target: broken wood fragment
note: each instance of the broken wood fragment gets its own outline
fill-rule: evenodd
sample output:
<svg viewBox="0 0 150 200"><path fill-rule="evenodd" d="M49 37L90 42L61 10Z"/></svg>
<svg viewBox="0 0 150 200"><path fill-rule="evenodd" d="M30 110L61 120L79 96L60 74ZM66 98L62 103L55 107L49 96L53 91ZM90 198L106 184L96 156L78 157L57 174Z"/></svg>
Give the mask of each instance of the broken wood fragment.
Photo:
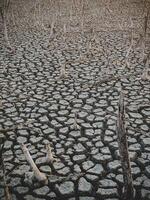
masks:
<svg viewBox="0 0 150 200"><path fill-rule="evenodd" d="M40 182L44 184L47 184L48 182L47 178L45 174L40 172L33 160L30 154L28 149L27 148L24 144L21 144L21 148L25 156L27 161L31 167L34 173L35 178Z"/></svg>

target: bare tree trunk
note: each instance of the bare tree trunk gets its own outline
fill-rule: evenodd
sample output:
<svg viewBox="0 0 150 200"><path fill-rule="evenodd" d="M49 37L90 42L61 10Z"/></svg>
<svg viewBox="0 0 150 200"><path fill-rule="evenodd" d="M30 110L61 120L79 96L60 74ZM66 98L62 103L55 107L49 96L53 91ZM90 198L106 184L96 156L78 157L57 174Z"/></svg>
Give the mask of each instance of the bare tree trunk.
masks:
<svg viewBox="0 0 150 200"><path fill-rule="evenodd" d="M47 184L47 178L45 174L40 172L33 160L27 148L24 144L21 144L21 147L24 154L27 160L27 161L30 165L34 173L35 177L38 181L43 183L46 184Z"/></svg>
<svg viewBox="0 0 150 200"><path fill-rule="evenodd" d="M117 133L118 139L119 151L121 159L122 168L123 172L124 186L123 196L123 200L129 200L133 199L134 193L133 183L131 171L130 160L128 150L127 134L125 128L125 117L124 100L124 96L121 90L120 95L118 108L117 125L116 131Z"/></svg>
<svg viewBox="0 0 150 200"><path fill-rule="evenodd" d="M147 7L146 10L147 8L144 18L144 29L143 36L142 47L142 51L143 61L145 57L146 40L146 38L148 26L149 13L149 9Z"/></svg>
<svg viewBox="0 0 150 200"><path fill-rule="evenodd" d="M82 0L81 3L81 33L84 34L84 1Z"/></svg>
<svg viewBox="0 0 150 200"><path fill-rule="evenodd" d="M8 9L10 4L10 0L3 0L3 5L1 9L1 14L3 22L4 32L4 37L8 48L12 49L9 39L8 35L7 20Z"/></svg>
<svg viewBox="0 0 150 200"><path fill-rule="evenodd" d="M52 20L50 30L50 39L52 37L55 32L55 25L57 16L53 15L52 18Z"/></svg>
<svg viewBox="0 0 150 200"><path fill-rule="evenodd" d="M11 49L10 40L9 42L8 34L7 23L6 12L4 12L4 18L3 22L4 30L4 35L7 46Z"/></svg>

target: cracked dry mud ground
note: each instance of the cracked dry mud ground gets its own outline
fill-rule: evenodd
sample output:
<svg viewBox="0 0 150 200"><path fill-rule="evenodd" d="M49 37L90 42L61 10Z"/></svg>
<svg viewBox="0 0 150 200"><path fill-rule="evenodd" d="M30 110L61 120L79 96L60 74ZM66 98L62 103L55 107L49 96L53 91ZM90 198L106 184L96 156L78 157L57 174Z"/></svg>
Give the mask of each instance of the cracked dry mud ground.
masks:
<svg viewBox="0 0 150 200"><path fill-rule="evenodd" d="M119 199L120 190L123 185L122 173L119 158L115 124L118 100L120 85L122 85L125 95L126 112L129 148L131 160L132 172L134 183L137 193L137 198L142 199L150 199L150 148L149 125L150 107L142 108L141 105L148 104L150 99L149 93L150 89L149 82L141 80L141 75L143 68L142 62L138 59L140 56L138 51L133 53L131 70L125 67L123 44L126 40L121 33L112 32L111 34L107 32L99 35L99 40L103 53L99 56L84 59L84 62L78 61L79 55L73 51L79 42L84 52L85 42L88 38L88 34L81 42L79 36L73 45L70 41L70 46L73 50L64 51L62 56L61 50L56 49L57 44L62 41L60 37L53 42L54 51L50 50L46 45L47 38L43 35L36 35L36 40L30 35L26 36L27 42L22 43L17 50L16 53L11 55L1 50L1 69L0 79L2 104L3 108L0 112L1 117L0 122L2 128L8 128L23 122L30 121L26 127L19 127L15 132L10 131L4 146L4 152L6 171L8 175L8 182L11 187L11 191L13 195L13 199L22 199L26 200L35 199L78 199L83 200L101 199L111 199L115 200ZM53 177L49 176L49 181L47 186L31 186L26 182L25 175L30 169L20 148L19 143L26 143L32 156L40 170L44 172L48 175L53 174ZM45 144L48 140L53 148L53 153L58 159L52 167L44 163L45 151ZM60 65L66 60L71 61L67 66L67 78L63 79L60 78ZM120 80L109 79L102 84L99 80L113 76L121 76ZM75 114L80 129L75 130L73 125L75 120ZM1 181L0 194L0 198L3 199L3 188Z"/></svg>
<svg viewBox="0 0 150 200"><path fill-rule="evenodd" d="M121 167L119 157L116 131L116 117L120 86L122 86L125 94L126 116L126 122L128 133L128 140L132 171L136 193L136 199L144 200L150 199L150 130L149 126L150 122L150 107L143 107L142 105L149 104L150 98L150 86L149 81L140 79L143 72L144 65L140 58L141 54L141 50L133 50L131 57L131 68L127 68L125 62L126 42L128 37L128 33L116 32L102 32L98 33L87 56L86 50L88 41L90 37L88 34L83 35L77 34L73 43L70 35L67 39L68 48L65 48L62 37L56 37L48 46L49 37L45 34L36 32L33 34L26 32L21 43L14 54L7 53L2 47L0 51L0 82L1 92L0 94L2 103L0 111L0 127L4 129L10 128L14 125L19 125L16 131L7 131L7 139L4 145L4 159L8 184L10 185L11 193L14 200L42 200L47 199L90 200L99 199L116 200L120 199L120 192L123 185L123 180ZM19 143L25 143L39 169L48 176L48 185L44 186L40 186L36 184L30 185L26 178L31 170L21 150ZM47 142L51 143L53 154L58 159L52 166L45 163L44 160L46 154L45 145ZM60 76L60 68L67 61L66 65L67 77L63 79ZM0 199L4 200L3 180L0 183ZM75 119L79 126L77 130L74 128ZM0 174L1 181L3 176L1 169ZM79 56L79 48L83 56ZM26 126L21 126L21 123L26 123Z"/></svg>

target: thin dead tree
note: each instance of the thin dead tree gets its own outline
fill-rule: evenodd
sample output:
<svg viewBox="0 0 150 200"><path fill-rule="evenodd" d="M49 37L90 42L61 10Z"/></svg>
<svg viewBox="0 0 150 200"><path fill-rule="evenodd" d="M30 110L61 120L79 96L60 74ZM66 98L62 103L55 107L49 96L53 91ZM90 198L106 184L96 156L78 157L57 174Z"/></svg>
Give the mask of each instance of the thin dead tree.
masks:
<svg viewBox="0 0 150 200"><path fill-rule="evenodd" d="M43 21L43 13L41 5L41 1L39 0L38 1L38 15L39 21L38 19L39 23L40 27L41 27L45 30L44 24Z"/></svg>
<svg viewBox="0 0 150 200"><path fill-rule="evenodd" d="M144 68L141 78L143 79L141 80L146 80L150 81L150 53L145 57L144 62Z"/></svg>
<svg viewBox="0 0 150 200"><path fill-rule="evenodd" d="M146 38L148 26L149 13L150 13L149 9L147 8L144 18L144 28L143 32L142 45L142 51L143 61L145 57L145 50L146 42Z"/></svg>
<svg viewBox="0 0 150 200"><path fill-rule="evenodd" d="M69 20L71 23L73 16L73 0L72 0L70 4L69 13Z"/></svg>
<svg viewBox="0 0 150 200"><path fill-rule="evenodd" d="M146 57L145 52L146 40L148 25L149 16L150 12L150 8L149 4L145 3L147 2L145 0L144 7L144 11L142 12L144 12L143 16L144 14L142 29L142 33L140 33L140 36L138 41L137 42L136 47L140 47L142 50L142 59L145 60L145 55Z"/></svg>
<svg viewBox="0 0 150 200"><path fill-rule="evenodd" d="M12 48L9 40L8 33L7 22L8 12L10 4L10 0L2 0L1 2L0 9L0 13L2 18L4 31L4 37L8 48L12 50Z"/></svg>
<svg viewBox="0 0 150 200"><path fill-rule="evenodd" d="M129 154L128 150L127 133L125 127L125 114L124 99L124 95L122 91L120 93L118 109L117 121L116 126L116 130L118 138L119 154L120 152L121 163L123 172L124 186L123 195L122 199L125 200L129 200L133 199L134 195L133 181L132 178L130 162Z"/></svg>
<svg viewBox="0 0 150 200"><path fill-rule="evenodd" d="M131 34L130 39L130 45L127 51L126 56L125 63L126 61L127 68L130 68L130 64L129 57L130 54L133 49L134 44L133 33L133 22L131 16L130 19L131 27L130 25L131 31L130 36Z"/></svg>
<svg viewBox="0 0 150 200"><path fill-rule="evenodd" d="M4 188L4 192L5 196L4 195L4 200L12 200L12 197L9 189L9 185L7 183L7 178L5 165L4 160L3 152L4 144L6 140L6 137L2 134L1 134L2 132L0 131L0 169L2 169L3 175Z"/></svg>
<svg viewBox="0 0 150 200"><path fill-rule="evenodd" d="M55 32L55 27L57 16L57 14L53 14L52 19L51 25L50 28L50 39L52 37Z"/></svg>
<svg viewBox="0 0 150 200"><path fill-rule="evenodd" d="M84 34L84 9L85 5L84 4L84 0L82 0L81 3L81 33Z"/></svg>
<svg viewBox="0 0 150 200"><path fill-rule="evenodd" d="M7 200L12 200L12 197L10 192L9 187L7 183L6 169L5 168L4 159L2 155L2 164L3 174L4 188L4 192L5 196L4 199Z"/></svg>
<svg viewBox="0 0 150 200"><path fill-rule="evenodd" d="M141 78L144 80L150 80L150 69L149 64L150 52L147 56L146 53L146 41L148 26L149 17L150 13L150 8L149 6L150 4L147 5L146 2L148 1L145 1L145 7L146 11L145 12L144 21L143 34L140 36L142 36L141 41L142 39L142 59L144 63L144 68L143 73Z"/></svg>

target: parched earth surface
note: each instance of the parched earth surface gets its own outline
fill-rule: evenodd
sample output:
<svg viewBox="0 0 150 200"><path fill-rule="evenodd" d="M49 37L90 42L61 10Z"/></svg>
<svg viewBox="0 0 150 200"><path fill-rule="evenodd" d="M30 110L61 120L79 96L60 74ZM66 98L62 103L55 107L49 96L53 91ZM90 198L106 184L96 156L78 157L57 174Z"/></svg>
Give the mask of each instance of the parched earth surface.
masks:
<svg viewBox="0 0 150 200"><path fill-rule="evenodd" d="M4 162L7 181L13 198L13 200L42 200L46 199L91 200L97 199L119 200L123 186L123 181L122 170L119 156L116 129L116 116L118 108L119 91L121 87L125 95L126 123L128 138L129 152L134 186L136 190L136 195L135 199L144 200L150 199L150 111L149 103L150 101L150 81L142 79L143 70L145 66L141 58L141 50L136 48L130 53L130 67L125 61L126 50L129 45L129 33L124 31L98 32L92 40L90 34L83 34L78 33L73 36L69 33L65 42L63 37L57 36L50 40L46 33L34 32L35 33L26 31L22 37L22 41L18 45L14 53L10 53L4 48L0 48L0 95L1 99L0 116L0 129L7 129L3 152ZM31 170L20 147L20 143L26 144L34 160L41 172L44 172L48 178L48 184L44 186L39 184L34 180L30 180ZM57 160L52 164L45 163L46 151L45 144L51 144L53 154ZM0 199L4 200L4 194L3 173L0 168ZM66 68L64 77L64 68Z"/></svg>

